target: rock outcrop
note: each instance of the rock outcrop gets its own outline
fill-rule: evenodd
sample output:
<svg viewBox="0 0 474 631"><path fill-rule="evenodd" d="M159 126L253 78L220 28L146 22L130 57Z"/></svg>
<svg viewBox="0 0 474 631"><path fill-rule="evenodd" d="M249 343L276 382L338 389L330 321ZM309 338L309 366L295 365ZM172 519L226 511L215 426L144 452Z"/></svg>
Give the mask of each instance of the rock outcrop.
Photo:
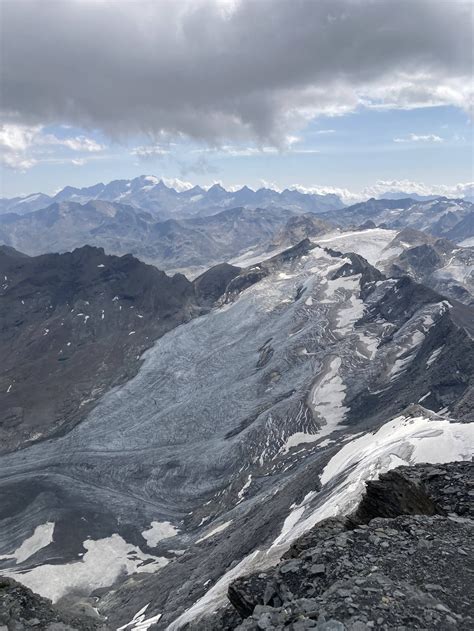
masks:
<svg viewBox="0 0 474 631"><path fill-rule="evenodd" d="M90 607L89 616L71 614L62 612L59 608L53 607L50 601L32 592L31 590L11 579L0 577L0 631L28 631L32 630L43 631L108 631L108 627L98 614Z"/></svg>
<svg viewBox="0 0 474 631"><path fill-rule="evenodd" d="M472 498L474 464L467 462L438 465L420 465L395 469L368 483L366 493L355 512L346 518L331 518L319 524L293 544L277 567L262 573L237 579L229 586L228 597L234 611L243 618L240 624L233 623L231 607L219 612L219 626L198 628L235 629L239 631L282 630L302 631L308 629L343 631L434 629L471 629L474 621L472 614L472 577L467 563L474 551L472 540L473 512Z"/></svg>

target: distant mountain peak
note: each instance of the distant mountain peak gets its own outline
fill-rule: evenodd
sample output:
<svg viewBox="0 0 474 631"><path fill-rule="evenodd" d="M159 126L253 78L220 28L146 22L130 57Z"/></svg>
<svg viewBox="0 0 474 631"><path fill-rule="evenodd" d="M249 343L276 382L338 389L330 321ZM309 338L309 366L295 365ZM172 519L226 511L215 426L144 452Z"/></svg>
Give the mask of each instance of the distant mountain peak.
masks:
<svg viewBox="0 0 474 631"><path fill-rule="evenodd" d="M156 185L160 184L164 185L163 180L159 179L155 176L151 175L143 175L138 178L138 179L142 180L150 184L154 184Z"/></svg>
<svg viewBox="0 0 474 631"><path fill-rule="evenodd" d="M214 183L208 190L208 192L227 192L225 188L219 183Z"/></svg>

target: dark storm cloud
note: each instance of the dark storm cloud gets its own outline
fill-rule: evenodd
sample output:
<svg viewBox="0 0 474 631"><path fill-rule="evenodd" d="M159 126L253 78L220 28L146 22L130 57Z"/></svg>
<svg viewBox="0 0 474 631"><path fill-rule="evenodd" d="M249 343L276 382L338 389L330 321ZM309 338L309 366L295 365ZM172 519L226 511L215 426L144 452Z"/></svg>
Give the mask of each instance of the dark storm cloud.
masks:
<svg viewBox="0 0 474 631"><path fill-rule="evenodd" d="M141 131L155 137L181 134L210 142L246 137L279 143L291 129L319 113L334 114L352 110L360 103L370 106L407 107L448 103L467 108L470 98L472 3L429 0L323 0L175 1L27 0L2 2L2 120L20 124L66 123L100 129L117 138Z"/></svg>

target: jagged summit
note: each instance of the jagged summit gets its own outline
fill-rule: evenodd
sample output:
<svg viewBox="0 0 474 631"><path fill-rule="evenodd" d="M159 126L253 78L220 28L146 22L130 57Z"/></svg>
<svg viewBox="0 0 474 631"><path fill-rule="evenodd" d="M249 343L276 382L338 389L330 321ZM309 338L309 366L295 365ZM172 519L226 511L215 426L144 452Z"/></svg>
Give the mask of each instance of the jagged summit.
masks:
<svg viewBox="0 0 474 631"><path fill-rule="evenodd" d="M99 199L111 202L126 203L161 217L171 214L182 217L211 214L217 210L231 206L244 204L250 208L290 205L301 212L310 212L336 209L345 206L336 195L305 194L295 190L285 189L282 193L268 188L261 188L255 191L246 185L236 191L226 189L219 182L206 189L197 185L193 187L180 186L151 175L143 175L130 180L115 180L106 184L102 183L82 188L67 186L53 196L38 194L22 198L4 199L0 200L0 214L7 213L23 214L46 207L56 201L73 201L81 203Z"/></svg>

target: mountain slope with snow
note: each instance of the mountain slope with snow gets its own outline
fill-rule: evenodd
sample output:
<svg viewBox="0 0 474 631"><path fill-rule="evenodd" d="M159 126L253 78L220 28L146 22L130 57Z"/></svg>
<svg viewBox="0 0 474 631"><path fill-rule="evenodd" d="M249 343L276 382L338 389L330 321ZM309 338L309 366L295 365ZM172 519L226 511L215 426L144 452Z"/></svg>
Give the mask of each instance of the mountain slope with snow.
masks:
<svg viewBox="0 0 474 631"><path fill-rule="evenodd" d="M263 262L252 264L233 276L222 299L212 311L166 333L145 354L139 373L125 384L107 393L85 420L65 435L0 458L0 488L7 501L0 509L2 527L0 571L57 600L79 592L93 599L92 589L102 589L98 608L114 628L126 625L146 607L146 619L154 618L159 628L167 628L178 616L183 623L223 603L227 581L278 560L287 545L319 519L343 509L343 497L355 498L362 481L401 461L411 462L450 444L449 458L467 458L473 392L474 344L457 316L458 306L434 291L407 278L387 278L378 268L395 235L379 228L320 237L318 245L308 240ZM20 563L11 560L23 542L45 523L54 523L53 541L46 542ZM17 496L28 498L19 508Z"/></svg>
<svg viewBox="0 0 474 631"><path fill-rule="evenodd" d="M83 418L104 392L130 378L139 368L143 351L168 330L202 312L201 291L195 292L193 284L181 275L170 276L129 256L120 257L107 256L103 250L87 246L68 253L30 257L11 249L0 246L0 321L0 353L2 357L0 372L0 452L10 451L65 431Z"/></svg>
<svg viewBox="0 0 474 631"><path fill-rule="evenodd" d="M423 201L415 201L409 198L405 199L371 199L340 210L336 213L324 213L323 218L327 216L343 227L357 226L367 221L372 221L378 226L399 231L405 228L410 228L421 231L436 237L444 237L459 243L473 236L473 215L474 205L468 200L439 197L433 200Z"/></svg>

